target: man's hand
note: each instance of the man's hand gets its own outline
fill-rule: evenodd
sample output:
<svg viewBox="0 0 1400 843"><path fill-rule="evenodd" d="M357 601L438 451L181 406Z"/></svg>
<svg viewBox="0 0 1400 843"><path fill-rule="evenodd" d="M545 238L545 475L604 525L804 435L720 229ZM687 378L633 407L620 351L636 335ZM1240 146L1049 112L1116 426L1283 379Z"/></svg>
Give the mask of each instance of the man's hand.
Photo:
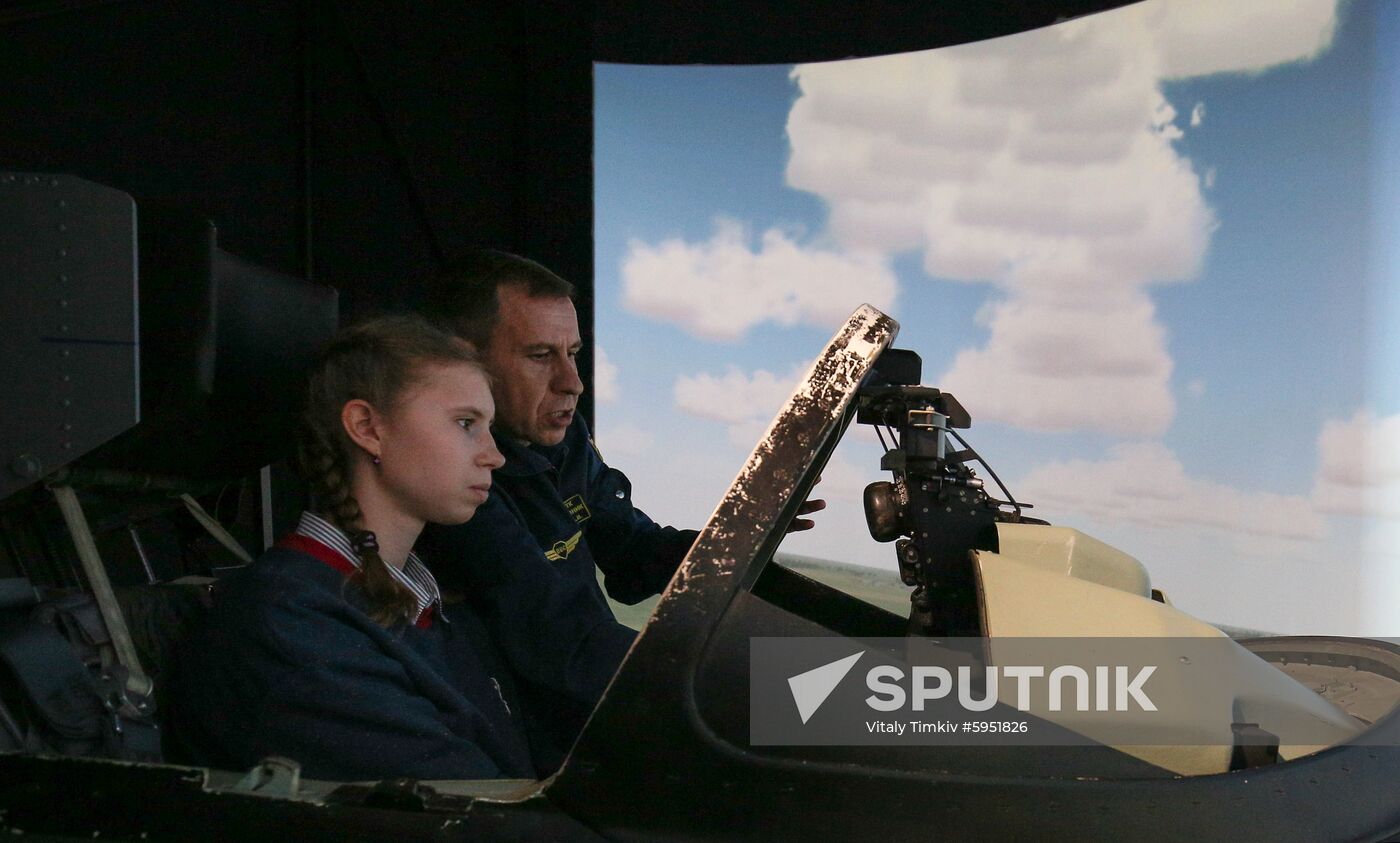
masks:
<svg viewBox="0 0 1400 843"><path fill-rule="evenodd" d="M824 499L808 499L798 508L797 517L826 509L826 503ZM785 531L789 534L811 529L815 524L814 520L795 517ZM813 488L822 481L820 475L814 483Z"/></svg>
<svg viewBox="0 0 1400 843"><path fill-rule="evenodd" d="M820 511L826 508L826 503L824 499L809 499L800 506L797 513L798 516ZM812 529L815 523L812 519L807 519L799 517L795 517L787 528L787 534Z"/></svg>

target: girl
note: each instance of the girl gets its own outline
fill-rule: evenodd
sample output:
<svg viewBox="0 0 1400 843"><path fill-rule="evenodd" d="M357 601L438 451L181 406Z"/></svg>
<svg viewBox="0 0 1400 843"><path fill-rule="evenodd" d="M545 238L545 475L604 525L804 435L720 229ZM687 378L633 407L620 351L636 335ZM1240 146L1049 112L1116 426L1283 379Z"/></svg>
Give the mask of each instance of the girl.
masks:
<svg viewBox="0 0 1400 843"><path fill-rule="evenodd" d="M488 618L457 605L445 612L435 578L410 550L427 521L453 525L467 521L488 497L492 470L503 464L489 429L495 411L486 375L467 346L414 318L392 316L343 331L328 345L311 373L300 457L315 503L294 532L247 569L218 584L207 624L187 642L173 682L170 748L188 763L243 770L274 754L294 758L310 779L357 780L403 777L426 779L535 776L512 691L515 672L549 683L591 706L632 638L600 613L581 645L576 635L560 654L522 654L517 641L499 647L502 628L492 616L540 628L530 640L549 642L547 606L572 589L520 542L523 590L517 585L483 601L495 609Z"/></svg>

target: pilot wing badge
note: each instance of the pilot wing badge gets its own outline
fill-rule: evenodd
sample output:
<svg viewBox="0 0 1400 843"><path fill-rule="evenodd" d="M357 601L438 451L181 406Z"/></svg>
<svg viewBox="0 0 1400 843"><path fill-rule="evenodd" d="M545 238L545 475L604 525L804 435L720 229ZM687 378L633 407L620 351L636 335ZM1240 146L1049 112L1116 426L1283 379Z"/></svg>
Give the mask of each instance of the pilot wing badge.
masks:
<svg viewBox="0 0 1400 843"><path fill-rule="evenodd" d="M545 557L551 561L560 561L566 559L577 548L582 536L581 529L566 540L556 541L550 548L545 551Z"/></svg>

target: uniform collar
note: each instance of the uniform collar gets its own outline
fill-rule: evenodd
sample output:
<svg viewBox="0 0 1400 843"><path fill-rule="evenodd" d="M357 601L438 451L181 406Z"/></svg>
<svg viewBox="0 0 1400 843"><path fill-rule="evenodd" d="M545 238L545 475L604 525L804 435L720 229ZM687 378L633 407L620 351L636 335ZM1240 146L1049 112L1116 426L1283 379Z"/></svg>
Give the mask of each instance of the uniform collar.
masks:
<svg viewBox="0 0 1400 843"><path fill-rule="evenodd" d="M505 458L505 463L496 471L511 477L527 477L553 470L558 470L564 463L569 453L569 440L573 427L572 423L569 431L559 444L551 446L541 446L518 440L498 432L493 432L497 448Z"/></svg>
<svg viewBox="0 0 1400 843"><path fill-rule="evenodd" d="M334 524L314 513L303 512L295 531L284 544L309 553L344 574L351 574L362 566L348 536ZM412 594L416 600L415 624L426 627L431 620L434 607L440 617L442 610L441 592L433 574L411 550L402 569L386 564L392 578ZM319 544L326 552L318 552L317 548L308 546L306 540Z"/></svg>

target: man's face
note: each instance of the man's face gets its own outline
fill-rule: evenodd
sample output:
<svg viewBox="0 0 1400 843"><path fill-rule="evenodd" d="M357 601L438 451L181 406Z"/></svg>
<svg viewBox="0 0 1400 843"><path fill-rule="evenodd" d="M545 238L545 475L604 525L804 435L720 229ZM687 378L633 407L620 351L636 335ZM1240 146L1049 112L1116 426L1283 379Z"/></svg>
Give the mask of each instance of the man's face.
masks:
<svg viewBox="0 0 1400 843"><path fill-rule="evenodd" d="M561 441L572 419L583 385L578 375L576 357L581 345L577 316L572 302L567 297L531 297L518 285L504 285L498 288L499 316L483 361L495 380L493 390L496 406L496 424L508 434L537 445L554 445Z"/></svg>

